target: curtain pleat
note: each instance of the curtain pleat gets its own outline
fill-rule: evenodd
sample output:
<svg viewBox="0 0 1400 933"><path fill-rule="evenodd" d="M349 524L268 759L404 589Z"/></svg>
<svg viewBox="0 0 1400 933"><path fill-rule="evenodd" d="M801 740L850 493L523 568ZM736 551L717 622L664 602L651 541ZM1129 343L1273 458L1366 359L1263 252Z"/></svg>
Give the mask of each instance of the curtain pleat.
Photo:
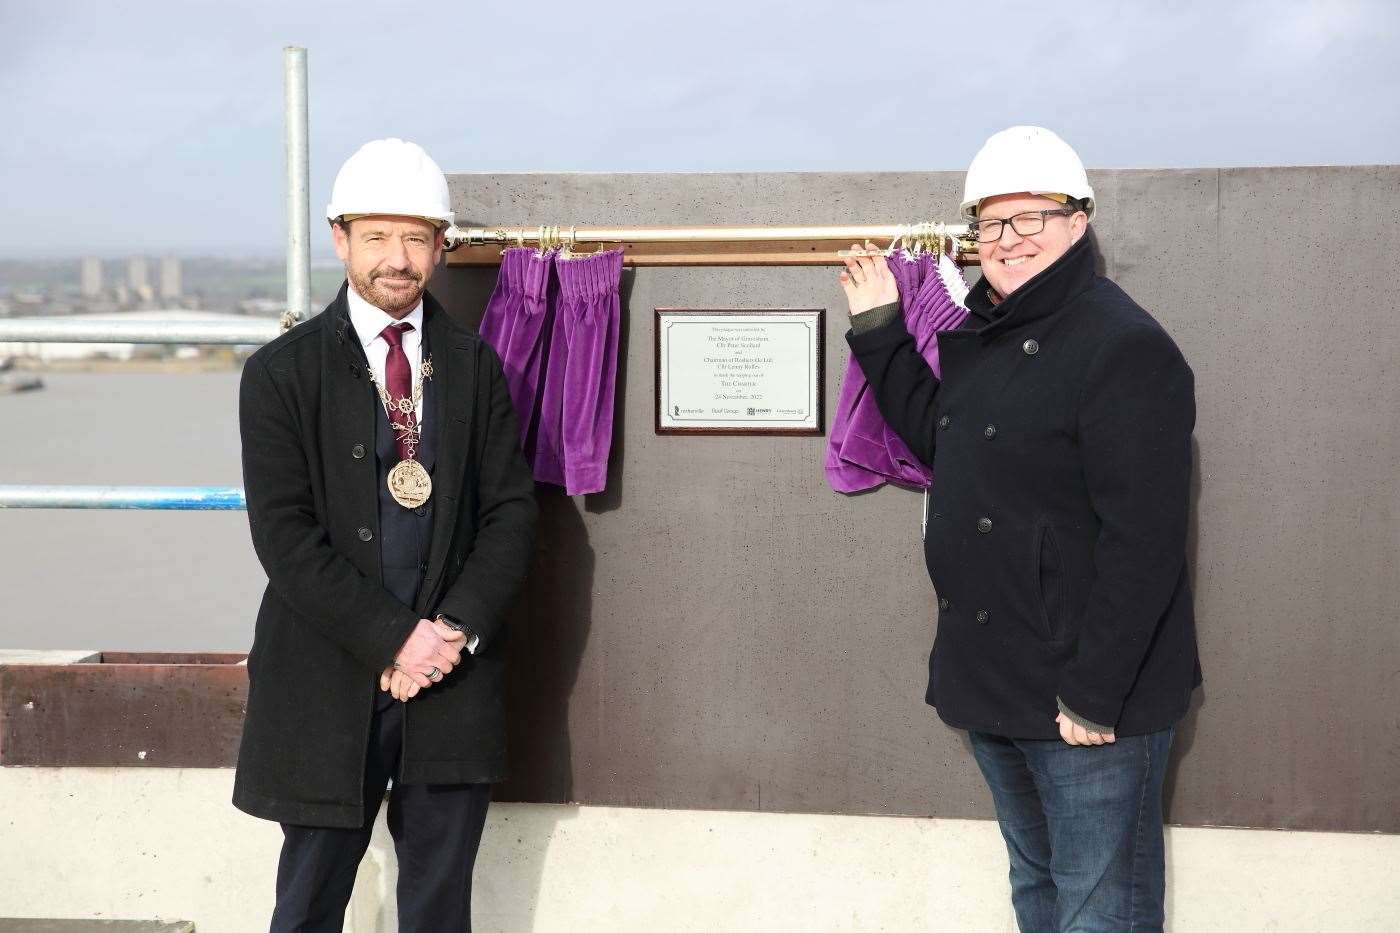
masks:
<svg viewBox="0 0 1400 933"><path fill-rule="evenodd" d="M511 248L504 251L496 285L482 318L480 335L500 356L511 397L519 419L522 447L529 453L537 421L537 403L544 376L548 351L547 337L551 314L550 291L553 254L540 255L530 248Z"/></svg>
<svg viewBox="0 0 1400 933"><path fill-rule="evenodd" d="M556 251L541 256L529 249L506 250L497 284L482 323L481 334L503 357L512 399L521 418L523 448L537 481L563 486L570 495L595 493L604 490L612 438L621 315L620 292L623 252L608 251L582 257L563 257Z"/></svg>

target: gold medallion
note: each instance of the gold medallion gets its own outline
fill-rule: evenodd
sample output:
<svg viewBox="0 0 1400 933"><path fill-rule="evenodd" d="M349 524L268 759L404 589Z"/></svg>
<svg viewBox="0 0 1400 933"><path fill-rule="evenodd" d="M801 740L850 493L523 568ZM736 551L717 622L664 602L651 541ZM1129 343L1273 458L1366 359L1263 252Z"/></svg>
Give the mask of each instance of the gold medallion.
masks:
<svg viewBox="0 0 1400 933"><path fill-rule="evenodd" d="M387 488L396 502L406 508L416 508L426 503L431 496L432 482L429 473L416 459L403 459L387 475Z"/></svg>

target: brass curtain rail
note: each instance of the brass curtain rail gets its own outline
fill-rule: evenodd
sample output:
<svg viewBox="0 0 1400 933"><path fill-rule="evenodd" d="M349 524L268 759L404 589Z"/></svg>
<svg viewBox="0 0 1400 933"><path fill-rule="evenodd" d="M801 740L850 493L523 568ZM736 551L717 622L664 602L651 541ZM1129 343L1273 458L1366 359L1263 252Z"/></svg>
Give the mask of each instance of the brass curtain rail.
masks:
<svg viewBox="0 0 1400 933"><path fill-rule="evenodd" d="M915 224L800 226L690 226L686 227L518 226L455 227L448 229L449 265L486 266L499 264L501 251L508 247L560 248L577 256L607 249L622 249L625 265L659 266L840 265L851 244L871 241L883 250L897 244L914 250L953 251L960 262L977 262L975 244L966 238L966 224L919 223Z"/></svg>

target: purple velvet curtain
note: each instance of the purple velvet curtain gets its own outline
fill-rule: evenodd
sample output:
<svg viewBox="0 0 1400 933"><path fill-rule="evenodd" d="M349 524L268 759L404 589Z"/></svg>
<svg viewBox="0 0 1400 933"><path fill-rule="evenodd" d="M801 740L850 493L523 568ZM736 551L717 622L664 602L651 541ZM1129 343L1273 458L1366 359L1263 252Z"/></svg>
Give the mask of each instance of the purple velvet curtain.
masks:
<svg viewBox="0 0 1400 933"><path fill-rule="evenodd" d="M619 293L623 258L620 250L567 258L555 250L542 255L530 248L513 248L504 253L497 284L482 320L481 334L502 358L510 393L521 422L522 447L538 481L564 486L570 496L603 491L611 445L621 307Z"/></svg>
<svg viewBox="0 0 1400 933"><path fill-rule="evenodd" d="M849 360L827 446L825 468L831 488L844 493L863 491L888 482L915 488L927 488L932 482L932 471L916 457L881 417L872 391L854 358ZM958 327L968 314L962 304L967 288L955 264L945 256L936 259L926 251L914 256L898 250L888 261L898 287L904 323L919 350L937 376L940 372L936 332Z"/></svg>
<svg viewBox="0 0 1400 933"><path fill-rule="evenodd" d="M607 464L612 435L620 314L619 289L623 258L622 251L609 251L588 256L556 260L560 296L554 320L536 444L535 476L542 481L563 485L571 496L602 491L606 483Z"/></svg>
<svg viewBox="0 0 1400 933"><path fill-rule="evenodd" d="M529 443L537 397L542 386L547 345L545 340L550 312L550 289L552 277L553 254L540 255L528 248L515 248L504 251L496 285L480 323L480 335L501 357L509 391L519 418L522 446Z"/></svg>

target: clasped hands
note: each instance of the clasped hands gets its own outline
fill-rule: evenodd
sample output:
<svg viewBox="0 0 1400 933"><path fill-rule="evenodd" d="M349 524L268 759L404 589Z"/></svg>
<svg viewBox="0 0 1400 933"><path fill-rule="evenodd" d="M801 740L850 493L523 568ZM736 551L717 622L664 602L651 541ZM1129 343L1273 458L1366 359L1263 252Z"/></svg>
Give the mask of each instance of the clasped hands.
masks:
<svg viewBox="0 0 1400 933"><path fill-rule="evenodd" d="M391 693L395 699L405 702L433 684L439 682L459 664L466 639L465 633L440 622L421 618L393 661L380 675L380 690Z"/></svg>

